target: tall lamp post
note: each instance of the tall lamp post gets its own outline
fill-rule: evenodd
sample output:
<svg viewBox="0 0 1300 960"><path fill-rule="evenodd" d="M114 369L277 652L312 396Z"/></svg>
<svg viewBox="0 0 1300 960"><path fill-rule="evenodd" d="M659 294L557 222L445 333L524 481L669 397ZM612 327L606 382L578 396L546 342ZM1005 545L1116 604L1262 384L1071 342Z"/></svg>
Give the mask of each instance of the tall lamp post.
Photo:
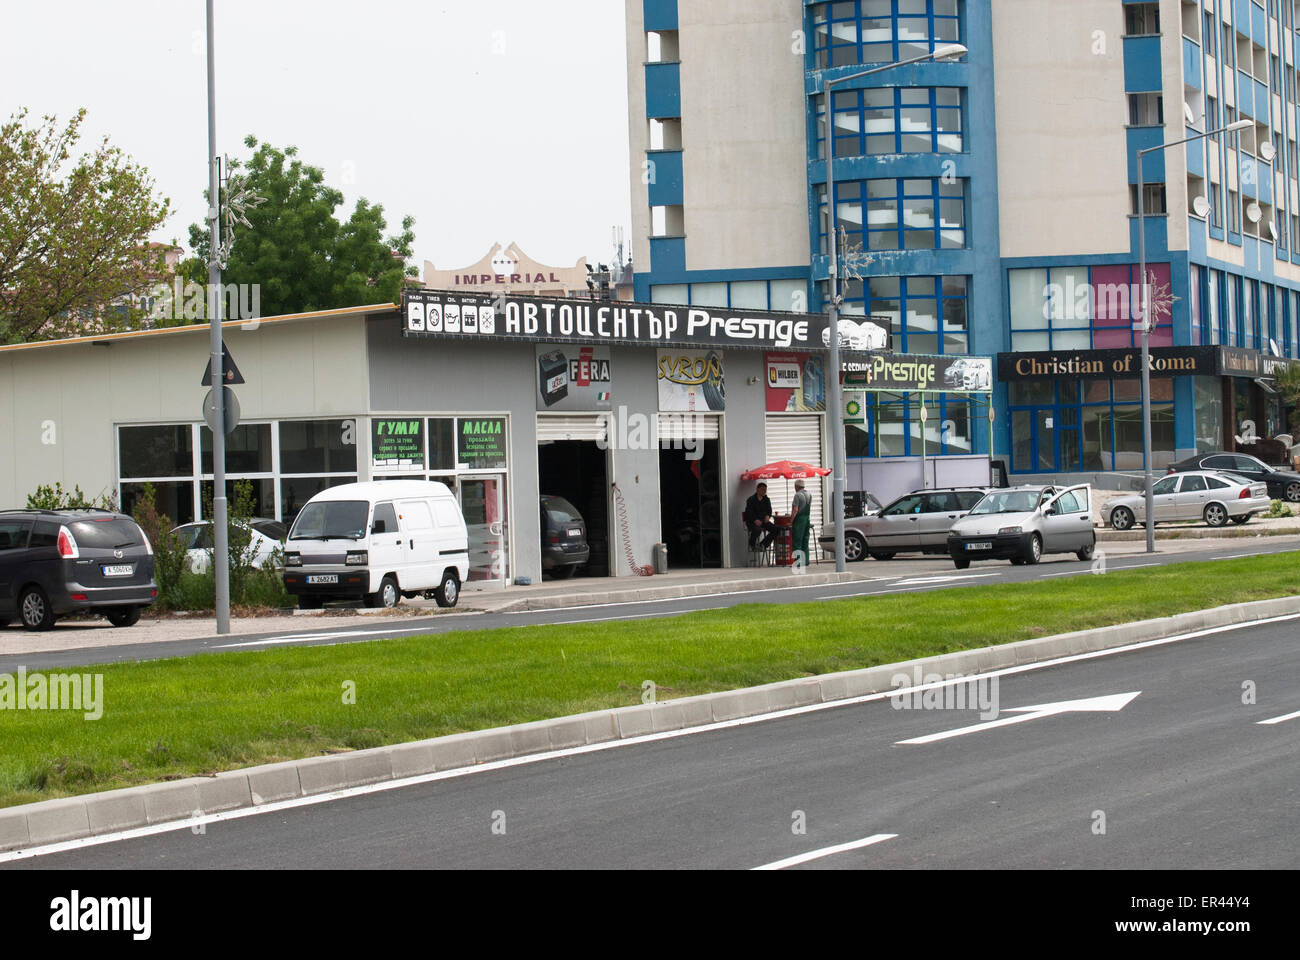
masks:
<svg viewBox="0 0 1300 960"><path fill-rule="evenodd" d="M1139 318L1142 336L1141 365L1145 507L1146 551L1152 554L1155 550L1154 511L1150 374L1150 340L1149 287L1146 274L1144 181L1143 162L1147 154L1206 138L1224 132L1234 132L1253 126L1254 120L1242 119L1231 124L1193 136L1138 150L1136 154L1138 181L1137 199L1139 236Z"/></svg>
<svg viewBox="0 0 1300 960"><path fill-rule="evenodd" d="M208 307L209 313L213 408L212 435L214 487L213 492L213 515L216 630L218 636L230 633L230 607L228 549L227 503L225 484L225 387L221 317L222 312L220 218L221 202L219 164L216 144L214 7L213 0L206 0L209 158L209 204L208 217L210 222Z"/></svg>
<svg viewBox="0 0 1300 960"><path fill-rule="evenodd" d="M903 66L933 60L955 59L967 54L967 48L960 44L939 45L930 53L828 80L823 85L828 127L827 186L829 211L830 267L830 294L828 308L829 329L830 423L833 469L833 510L835 533L835 564L837 573L846 570L844 554L845 536L844 496L846 467L839 334L839 265L834 166L834 121L833 88L841 84Z"/></svg>

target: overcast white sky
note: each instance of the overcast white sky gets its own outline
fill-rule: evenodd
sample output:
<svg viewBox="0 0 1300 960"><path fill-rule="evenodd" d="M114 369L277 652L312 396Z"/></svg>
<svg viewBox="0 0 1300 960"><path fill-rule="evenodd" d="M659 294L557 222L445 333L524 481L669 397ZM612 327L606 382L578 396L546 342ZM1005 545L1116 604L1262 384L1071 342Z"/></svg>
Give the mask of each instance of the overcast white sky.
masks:
<svg viewBox="0 0 1300 960"><path fill-rule="evenodd" d="M250 133L279 147L292 145L348 198L336 215L345 220L358 196L382 205L394 233L404 213L416 216L416 260L451 269L476 262L494 241L512 241L544 264L570 265L583 255L604 262L612 257L612 227L631 224L623 3L614 0L364 0L216 0L218 151L246 158L243 138ZM188 226L203 219L207 160L205 0L4 0L0 47L0 116L7 118L20 107L65 119L82 105L89 110L84 145L105 134L149 169L176 212L155 239L188 242Z"/></svg>

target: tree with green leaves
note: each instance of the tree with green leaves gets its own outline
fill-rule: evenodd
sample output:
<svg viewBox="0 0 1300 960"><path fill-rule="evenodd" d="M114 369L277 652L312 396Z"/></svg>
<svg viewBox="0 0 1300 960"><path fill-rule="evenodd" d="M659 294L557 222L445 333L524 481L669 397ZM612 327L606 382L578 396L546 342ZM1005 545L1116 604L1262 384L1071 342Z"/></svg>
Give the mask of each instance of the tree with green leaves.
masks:
<svg viewBox="0 0 1300 960"><path fill-rule="evenodd" d="M302 162L295 147L276 149L249 136L244 145L255 151L247 164L230 164L244 178L243 187L267 202L245 212L250 227L240 227L222 278L223 284L259 285L261 314L269 316L386 302L399 303L405 277L418 275L415 266L407 267L414 245L413 217L403 217L400 234L384 239L387 224L382 207L360 198L347 222L340 222L334 213L344 201L342 192L325 184L323 169ZM189 277L205 284L210 245L207 224L190 227L190 242L203 275Z"/></svg>
<svg viewBox="0 0 1300 960"><path fill-rule="evenodd" d="M161 269L160 259L147 242L168 216L170 201L155 196L155 184L145 169L104 138L90 153L76 154L86 110L82 109L64 126L52 115L30 126L26 109L18 112L0 127L0 342L11 343L62 338L130 327L140 320L140 310L129 305L159 281Z"/></svg>

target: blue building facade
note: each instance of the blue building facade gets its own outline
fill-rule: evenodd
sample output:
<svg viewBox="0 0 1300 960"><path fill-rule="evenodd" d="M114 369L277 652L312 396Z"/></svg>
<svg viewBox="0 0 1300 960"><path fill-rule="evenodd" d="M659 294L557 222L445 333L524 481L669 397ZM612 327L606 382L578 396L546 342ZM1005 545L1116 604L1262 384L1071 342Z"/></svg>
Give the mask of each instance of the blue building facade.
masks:
<svg viewBox="0 0 1300 960"><path fill-rule="evenodd" d="M1013 474L1067 476L1143 469L1141 398L1137 370L1108 379L1042 372L1098 350L1138 350L1138 217L1130 217L1127 250L1003 258L998 190L1016 191L1015 183L999 183L997 141L994 0L803 0L802 9L807 185L808 262L768 268L690 269L684 236L652 236L649 268L635 275L637 299L787 309L802 289L807 310L824 311L828 289L830 200L850 250L863 253L862 278L842 283L843 313L889 317L897 353L1001 355L1003 371L1018 369L1011 354L1052 360L996 382L990 408L967 394L927 395L929 433L920 420L922 397L904 394L872 396L865 424L849 427L848 454L868 459L916 456L923 436L930 453L993 453ZM1300 357L1300 255L1300 212L1296 208L1296 12L1291 2L1240 0L1181 4L1182 22L1160 24L1160 3L1090 0L1100 9L1124 13L1121 64L1125 103L1115 103L1117 125L1127 110L1124 138L1132 212L1138 211L1136 150L1195 135L1249 116L1255 128L1149 154L1144 162L1146 249L1156 348L1226 347L1263 357ZM1192 375L1159 375L1152 380L1153 467L1206 449L1230 448L1247 420L1262 437L1287 429L1286 412L1263 378L1203 365ZM649 118L681 118L680 63L646 64L646 109ZM650 189L652 207L682 204L681 150L648 152L659 172ZM837 83L828 104L825 83L926 53L945 43L963 43L969 51L961 60L915 64ZM677 0L643 0L646 29L679 30ZM1182 91L1166 89L1166 56L1181 57ZM1169 230L1173 217L1187 220L1187 232Z"/></svg>

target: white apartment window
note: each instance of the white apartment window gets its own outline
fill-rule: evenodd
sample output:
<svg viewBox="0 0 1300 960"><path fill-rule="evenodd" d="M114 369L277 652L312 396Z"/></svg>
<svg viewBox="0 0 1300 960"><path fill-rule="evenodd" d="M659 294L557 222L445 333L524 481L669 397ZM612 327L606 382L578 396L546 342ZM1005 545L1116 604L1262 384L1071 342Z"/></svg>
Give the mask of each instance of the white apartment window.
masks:
<svg viewBox="0 0 1300 960"><path fill-rule="evenodd" d="M1128 125L1133 126L1163 126L1163 98L1161 93L1156 92L1128 94Z"/></svg>
<svg viewBox="0 0 1300 960"><path fill-rule="evenodd" d="M1144 190L1143 214L1148 215L1161 215L1167 213L1166 204L1166 191L1164 183L1146 183ZM1131 202L1131 211L1134 216L1138 215L1138 189L1136 184L1130 184Z"/></svg>
<svg viewBox="0 0 1300 960"><path fill-rule="evenodd" d="M1126 36L1134 36L1155 35L1160 33L1159 16L1159 4L1154 2L1129 4L1125 7Z"/></svg>

